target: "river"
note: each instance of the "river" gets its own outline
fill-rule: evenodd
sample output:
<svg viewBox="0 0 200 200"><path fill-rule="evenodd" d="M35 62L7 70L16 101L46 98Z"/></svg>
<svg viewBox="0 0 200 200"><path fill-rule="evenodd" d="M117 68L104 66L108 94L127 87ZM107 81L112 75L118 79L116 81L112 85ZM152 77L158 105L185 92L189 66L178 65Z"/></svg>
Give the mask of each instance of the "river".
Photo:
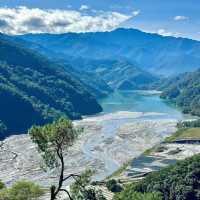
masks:
<svg viewBox="0 0 200 200"><path fill-rule="evenodd" d="M162 139L175 131L175 126L178 121L183 119L184 117L180 111L173 105L159 97L159 93L155 91L116 91L105 98L99 100L99 102L103 108L103 112L97 116L87 117L80 122L83 126L87 125L86 132L90 133L94 131L94 127L98 127L95 134L88 134L90 135L82 147L82 149L88 160L97 160L101 162L101 172L95 177L99 180L109 175L119 168L121 165L132 157L133 158L141 153L146 149L151 147L162 140ZM97 171L100 171L98 168Z"/></svg>
<svg viewBox="0 0 200 200"><path fill-rule="evenodd" d="M72 149L69 150L64 157L66 166L65 171L66 175L72 173L78 173L87 168L91 168L97 170L93 179L100 180L111 174L116 170L124 163L133 158L140 155L145 150L153 146L161 141L167 136L173 133L176 129L176 122L184 118L180 111L174 106L159 98L158 92L144 91L117 91L104 98L99 101L103 108L103 112L95 116L85 117L81 120L74 122L75 126L84 128L84 131ZM37 151L35 146L31 141L28 135L17 135L10 137L3 141L0 153L1 160L0 167L0 179L8 185L19 179L28 179L48 187L52 183L57 181L56 171L52 171L44 172L41 168L41 158Z"/></svg>

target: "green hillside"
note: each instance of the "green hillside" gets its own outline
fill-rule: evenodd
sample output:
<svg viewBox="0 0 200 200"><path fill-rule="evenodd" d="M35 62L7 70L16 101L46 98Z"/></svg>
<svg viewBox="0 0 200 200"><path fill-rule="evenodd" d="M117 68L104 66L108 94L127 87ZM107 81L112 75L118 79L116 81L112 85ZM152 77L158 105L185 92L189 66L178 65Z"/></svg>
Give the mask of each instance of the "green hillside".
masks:
<svg viewBox="0 0 200 200"><path fill-rule="evenodd" d="M157 199L170 200L200 200L200 153L190 158L178 162L174 165L165 168L157 172L154 172L150 174L143 180L136 183L132 183L131 185L127 185L123 191L115 196L114 200L135 200L135 193L144 194L148 195L145 199L159 200ZM154 193L160 194L162 198L157 197L152 198L150 194L156 194Z"/></svg>
<svg viewBox="0 0 200 200"><path fill-rule="evenodd" d="M45 58L12 42L4 35L0 35L0 99L1 97L0 106L0 119L7 128L7 133L11 134L16 133L23 133L33 124L42 124L51 121L61 115L65 115L71 119L77 119L84 115L93 114L101 111L102 109L95 99L93 95L91 95L83 84L59 66L50 62Z"/></svg>
<svg viewBox="0 0 200 200"><path fill-rule="evenodd" d="M173 78L170 78L165 81L164 81L160 84L159 89L163 91L161 97L173 101L177 106L181 107L184 113L191 113L191 114L200 116L200 70L196 70L198 71L182 74Z"/></svg>

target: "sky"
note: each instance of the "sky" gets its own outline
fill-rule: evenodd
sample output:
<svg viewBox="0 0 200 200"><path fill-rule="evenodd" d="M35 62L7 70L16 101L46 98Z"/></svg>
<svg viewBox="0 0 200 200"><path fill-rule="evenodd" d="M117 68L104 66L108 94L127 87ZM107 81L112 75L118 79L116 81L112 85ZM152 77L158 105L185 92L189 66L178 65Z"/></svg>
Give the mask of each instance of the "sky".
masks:
<svg viewBox="0 0 200 200"><path fill-rule="evenodd" d="M8 34L42 33L86 32L105 31L109 31L119 27L134 28L142 30L146 32L151 32L166 36L185 37L200 40L200 0L0 0L0 32Z"/></svg>

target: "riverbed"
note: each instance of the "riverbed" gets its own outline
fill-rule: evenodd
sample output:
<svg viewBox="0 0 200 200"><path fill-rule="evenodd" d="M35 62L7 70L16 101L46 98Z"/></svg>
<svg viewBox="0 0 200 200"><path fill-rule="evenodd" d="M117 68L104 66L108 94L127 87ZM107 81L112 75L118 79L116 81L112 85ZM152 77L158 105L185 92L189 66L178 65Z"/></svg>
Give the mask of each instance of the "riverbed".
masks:
<svg viewBox="0 0 200 200"><path fill-rule="evenodd" d="M79 173L88 168L97 170L93 179L100 180L111 174L121 166L125 162L139 155L145 150L153 146L171 134L176 130L176 125L177 121L182 120L183 116L181 112L167 102L159 98L158 92L133 91L123 92L117 91L100 101L104 111L96 116L85 117L81 120L73 122L76 127L83 127L84 131L76 143L65 155L65 160L66 166L65 173ZM56 181L57 171L49 171L45 172L42 168L42 161L40 156L37 151L35 146L27 135L12 136L3 141L1 145L0 156L0 179L8 185L19 179L27 179L47 187Z"/></svg>

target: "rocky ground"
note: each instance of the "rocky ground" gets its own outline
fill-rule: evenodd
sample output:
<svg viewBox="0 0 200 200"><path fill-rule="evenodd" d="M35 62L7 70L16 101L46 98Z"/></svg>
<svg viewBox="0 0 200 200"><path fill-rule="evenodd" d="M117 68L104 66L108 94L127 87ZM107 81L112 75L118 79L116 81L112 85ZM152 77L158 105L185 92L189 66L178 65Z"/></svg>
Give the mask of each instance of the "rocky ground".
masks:
<svg viewBox="0 0 200 200"><path fill-rule="evenodd" d="M160 142L164 138L175 131L176 120L164 119L163 114L155 113L116 112L116 113L86 118L80 121L76 121L75 125L79 127L84 127L84 132L76 143L73 148L66 152L65 159L66 166L65 173L67 174L76 172L77 174L87 168L91 168L96 169L96 173L94 179L103 179L121 166L124 162L141 154L144 150L149 148ZM49 187L49 185L57 181L57 171L49 171L45 172L42 167L42 161L40 156L37 151L36 146L31 141L28 135L19 135L15 136L12 136L1 142L0 147L0 178L5 184L9 185L18 180L27 179L39 184L44 187Z"/></svg>

